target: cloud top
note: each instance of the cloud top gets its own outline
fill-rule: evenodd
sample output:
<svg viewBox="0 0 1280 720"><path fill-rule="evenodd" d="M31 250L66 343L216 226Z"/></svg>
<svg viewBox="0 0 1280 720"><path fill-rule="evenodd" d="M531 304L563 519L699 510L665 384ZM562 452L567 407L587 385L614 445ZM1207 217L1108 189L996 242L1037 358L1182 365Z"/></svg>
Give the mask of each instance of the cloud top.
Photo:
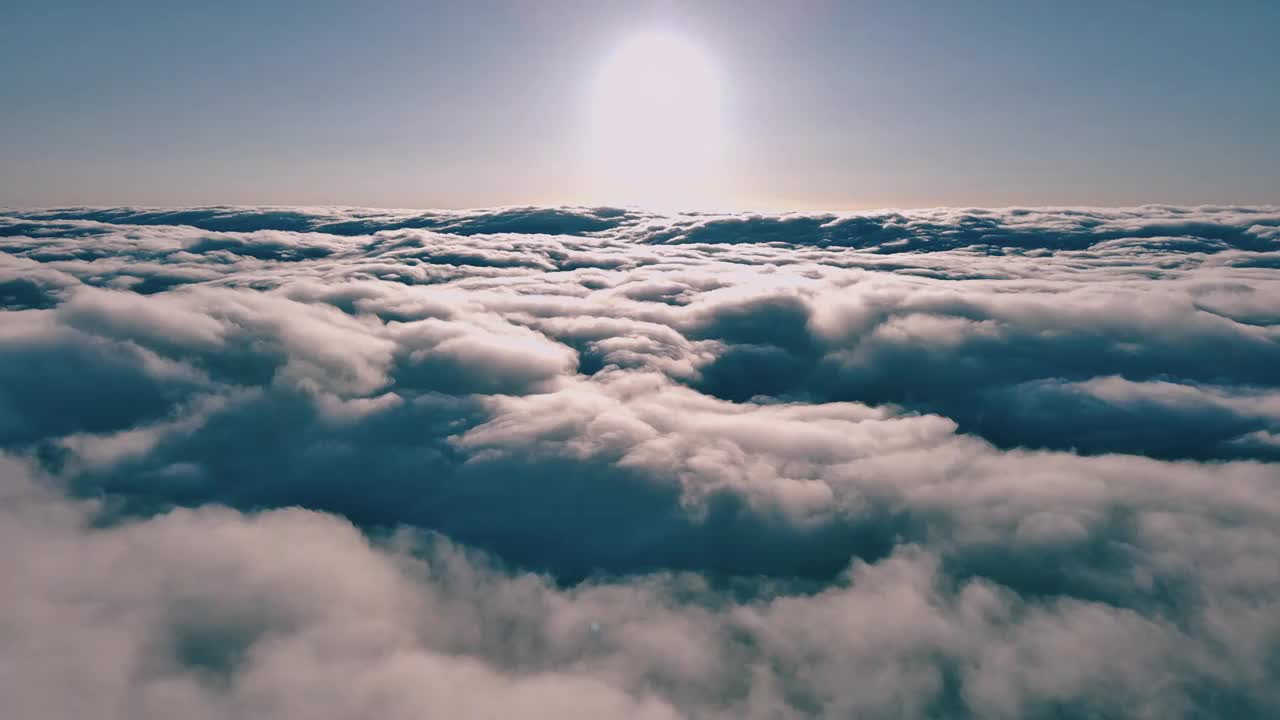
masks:
<svg viewBox="0 0 1280 720"><path fill-rule="evenodd" d="M634 209L564 207L422 212L332 208L83 208L0 212L0 572L10 579L0 598L0 693L23 718L474 716L591 717L1261 717L1279 712L1280 506L1280 208L950 209L844 214L663 215Z"/></svg>

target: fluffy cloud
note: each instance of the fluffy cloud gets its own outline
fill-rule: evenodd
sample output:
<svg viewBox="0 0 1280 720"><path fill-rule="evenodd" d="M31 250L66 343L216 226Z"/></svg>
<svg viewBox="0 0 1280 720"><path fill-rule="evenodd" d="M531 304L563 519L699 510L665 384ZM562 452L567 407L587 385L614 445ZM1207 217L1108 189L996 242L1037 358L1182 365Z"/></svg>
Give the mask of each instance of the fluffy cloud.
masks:
<svg viewBox="0 0 1280 720"><path fill-rule="evenodd" d="M644 717L1263 716L1280 711L1280 565L1280 274L1280 209L1147 207L1133 209L941 210L843 215L657 215L630 210L555 207L424 213L333 209L83 209L7 212L0 224L0 564L9 581L0 593L0 693L21 717L296 717L425 716Z"/></svg>

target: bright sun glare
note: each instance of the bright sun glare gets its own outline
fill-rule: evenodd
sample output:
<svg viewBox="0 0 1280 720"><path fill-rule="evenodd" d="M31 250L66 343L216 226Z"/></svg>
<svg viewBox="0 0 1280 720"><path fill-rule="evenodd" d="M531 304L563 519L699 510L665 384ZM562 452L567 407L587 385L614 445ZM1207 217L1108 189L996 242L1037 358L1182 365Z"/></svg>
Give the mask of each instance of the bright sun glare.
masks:
<svg viewBox="0 0 1280 720"><path fill-rule="evenodd" d="M632 37L610 56L596 78L591 107L588 150L591 179L600 198L614 203L690 207L716 201L725 172L723 168L725 134L722 119L722 83L719 70L705 52L682 36L665 33L647 33Z"/></svg>

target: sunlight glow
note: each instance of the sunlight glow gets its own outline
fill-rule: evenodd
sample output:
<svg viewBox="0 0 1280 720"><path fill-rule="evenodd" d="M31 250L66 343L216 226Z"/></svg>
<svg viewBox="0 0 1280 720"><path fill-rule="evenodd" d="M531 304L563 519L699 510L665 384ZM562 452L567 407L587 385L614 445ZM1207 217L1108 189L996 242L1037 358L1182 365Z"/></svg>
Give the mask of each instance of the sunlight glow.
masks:
<svg viewBox="0 0 1280 720"><path fill-rule="evenodd" d="M666 33L646 33L632 37L614 52L596 76L591 101L586 147L590 180L601 201L688 208L716 202L724 179L725 134L722 116L723 86L720 72L705 52L682 36Z"/></svg>

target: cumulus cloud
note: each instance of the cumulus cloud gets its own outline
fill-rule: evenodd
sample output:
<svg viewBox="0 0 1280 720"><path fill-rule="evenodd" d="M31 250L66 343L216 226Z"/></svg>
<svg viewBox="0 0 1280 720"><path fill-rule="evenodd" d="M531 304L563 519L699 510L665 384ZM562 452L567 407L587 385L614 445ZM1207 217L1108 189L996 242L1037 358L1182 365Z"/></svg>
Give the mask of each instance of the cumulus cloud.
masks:
<svg viewBox="0 0 1280 720"><path fill-rule="evenodd" d="M0 596L0 693L20 717L506 717L1242 717L1280 713L1280 565L1280 244L1280 208L945 209L854 214L664 215L622 209L565 207L427 213L333 208L66 209L0 212L0 570L10 579Z"/></svg>

